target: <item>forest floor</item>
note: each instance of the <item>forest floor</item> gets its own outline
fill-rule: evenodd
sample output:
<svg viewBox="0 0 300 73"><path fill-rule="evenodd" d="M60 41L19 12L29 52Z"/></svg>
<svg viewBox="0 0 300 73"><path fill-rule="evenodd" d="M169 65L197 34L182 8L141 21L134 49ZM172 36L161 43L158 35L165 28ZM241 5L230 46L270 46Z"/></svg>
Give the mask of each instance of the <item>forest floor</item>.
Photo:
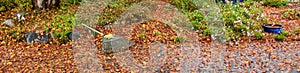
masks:
<svg viewBox="0 0 300 73"><path fill-rule="evenodd" d="M193 40L198 42L191 45L184 44L183 46L176 42L177 35L170 27L163 23L157 21L147 22L136 26L128 30L133 30L127 38L137 44L131 46L129 50L107 54L100 50L102 46L103 36L97 35L95 36L95 40L87 40L96 43L96 47L78 45L71 41L62 44L54 41L50 41L46 43L38 43L26 44L25 38L17 39L16 38L24 37L27 31L35 31L38 33L44 33L39 31L43 29L36 26L48 26L47 22L53 21L52 16L67 13L71 14L79 6L70 6L69 11L58 11L44 10L40 12L29 12L25 14L27 22L17 23L13 27L2 24L0 26L1 31L0 32L0 72L51 72L92 72L127 72L146 71L167 72L184 72L188 71L203 72L223 71L228 72L268 72L272 71L277 72L293 72L295 73L300 72L300 41L296 41L300 35L289 35L285 41L275 41L271 33L263 33L267 37L262 40L255 40L235 42L222 42L214 41L208 36L204 36L200 35L196 35L197 40ZM268 7L264 7L264 11L266 15L270 20L284 25L284 30L292 32L292 30L300 27L300 19L291 20L283 19L282 18L280 13L284 10L291 8L299 8L299 4L291 6L287 6L280 8ZM0 22L4 22L7 18L13 18L13 14L17 13L21 9L14 9L10 11L0 13ZM104 29L105 25L96 27L98 30L105 33L110 33L113 31ZM74 47L82 47L79 49L74 49ZM158 51L152 47L159 48ZM154 41L161 41L154 44ZM84 37L94 37L88 35ZM166 38L161 36L170 36ZM191 38L195 36L186 36ZM78 38L84 40L87 38Z"/></svg>

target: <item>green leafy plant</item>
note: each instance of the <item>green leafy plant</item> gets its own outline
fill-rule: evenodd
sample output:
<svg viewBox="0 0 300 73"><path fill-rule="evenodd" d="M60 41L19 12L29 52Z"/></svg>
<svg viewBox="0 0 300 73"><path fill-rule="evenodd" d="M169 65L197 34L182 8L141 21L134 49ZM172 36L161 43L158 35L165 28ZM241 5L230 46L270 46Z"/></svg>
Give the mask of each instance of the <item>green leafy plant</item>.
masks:
<svg viewBox="0 0 300 73"><path fill-rule="evenodd" d="M282 7L288 4L288 1L286 0L263 0L264 5L275 7Z"/></svg>
<svg viewBox="0 0 300 73"><path fill-rule="evenodd" d="M146 37L146 34L145 33L140 33L142 34L138 34L139 39L140 38L142 38Z"/></svg>
<svg viewBox="0 0 300 73"><path fill-rule="evenodd" d="M280 33L281 35L285 36L289 36L291 34L289 32L285 31L284 31Z"/></svg>
<svg viewBox="0 0 300 73"><path fill-rule="evenodd" d="M159 36L163 34L159 31L157 30L156 30L154 32L156 36Z"/></svg>
<svg viewBox="0 0 300 73"><path fill-rule="evenodd" d="M173 41L177 43L179 43L183 42L183 37L181 36L176 36L172 37Z"/></svg>
<svg viewBox="0 0 300 73"><path fill-rule="evenodd" d="M211 35L211 31L208 29L204 30L203 29L203 34L206 35Z"/></svg>
<svg viewBox="0 0 300 73"><path fill-rule="evenodd" d="M83 0L62 0L61 5L68 5L75 4L73 5L79 4L81 4L79 3Z"/></svg>
<svg viewBox="0 0 300 73"><path fill-rule="evenodd" d="M299 14L300 16L300 10L298 9L288 9L282 12L283 18L293 20L299 18L300 18Z"/></svg>
<svg viewBox="0 0 300 73"><path fill-rule="evenodd" d="M197 9L197 6L190 0L169 0L169 3L175 6L183 12L185 13L186 12L191 12Z"/></svg>
<svg viewBox="0 0 300 73"><path fill-rule="evenodd" d="M285 36L283 35L276 35L275 38L276 41L281 41L285 39Z"/></svg>
<svg viewBox="0 0 300 73"><path fill-rule="evenodd" d="M202 11L196 10L195 11L188 13L186 13L188 17L191 22L191 26L192 25L194 29L199 30L203 29L207 29L205 26L206 24L204 16L201 12Z"/></svg>
<svg viewBox="0 0 300 73"><path fill-rule="evenodd" d="M111 23L117 20L118 16L126 10L126 8L135 3L137 3L143 0L112 0L103 11L99 17L99 21L97 22L100 24L106 24Z"/></svg>
<svg viewBox="0 0 300 73"><path fill-rule="evenodd" d="M293 30L293 33L296 34L300 34L300 28L297 28Z"/></svg>
<svg viewBox="0 0 300 73"><path fill-rule="evenodd" d="M31 0L0 0L0 12L3 11L7 11L12 9L18 7L29 9L31 9L33 7L32 4Z"/></svg>
<svg viewBox="0 0 300 73"><path fill-rule="evenodd" d="M63 42L65 42L69 40L71 40L67 37L68 35L72 30L72 29L75 25L75 18L74 14L60 14L62 15L57 15L52 18L55 20L51 23L50 27L45 27L49 29L44 30L47 31L51 31L49 30L53 31L54 35L55 36L60 40Z"/></svg>
<svg viewBox="0 0 300 73"><path fill-rule="evenodd" d="M223 17L222 17L225 23L226 29L226 36L230 38L228 39L234 40L238 40L240 39L239 36L249 36L249 33L253 34L254 30L258 30L262 28L260 27L263 23L267 22L265 17L261 14L263 14L263 10L261 6L262 5L257 2L253 1L245 1L245 2L237 4L237 5L224 4L220 4L221 10L222 8ZM254 34L255 36L255 33Z"/></svg>
<svg viewBox="0 0 300 73"><path fill-rule="evenodd" d="M264 36L262 33L258 32L254 32L254 36L258 39L262 39Z"/></svg>

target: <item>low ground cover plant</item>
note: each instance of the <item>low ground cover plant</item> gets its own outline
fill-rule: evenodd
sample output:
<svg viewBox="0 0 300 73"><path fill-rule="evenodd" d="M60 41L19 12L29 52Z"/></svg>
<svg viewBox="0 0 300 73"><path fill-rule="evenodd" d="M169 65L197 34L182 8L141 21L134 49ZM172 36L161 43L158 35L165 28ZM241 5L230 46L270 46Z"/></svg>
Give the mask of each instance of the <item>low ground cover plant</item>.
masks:
<svg viewBox="0 0 300 73"><path fill-rule="evenodd" d="M0 3L0 12L8 11L14 8L18 8L18 7L22 8L31 9L33 7L31 1L32 0L1 0Z"/></svg>
<svg viewBox="0 0 300 73"><path fill-rule="evenodd" d="M66 42L71 39L68 36L68 34L72 32L72 29L75 25L75 14L59 14L61 15L57 15L53 17L54 21L50 23L50 25L51 26L47 27L44 28L46 33L53 33L56 38L59 38L57 39L62 41L60 42Z"/></svg>
<svg viewBox="0 0 300 73"><path fill-rule="evenodd" d="M292 20L300 18L300 9L288 9L282 12L282 14L283 18L286 19Z"/></svg>
<svg viewBox="0 0 300 73"><path fill-rule="evenodd" d="M263 0L264 5L268 6L277 7L279 7L277 8L285 6L289 3L288 2L287 0Z"/></svg>
<svg viewBox="0 0 300 73"><path fill-rule="evenodd" d="M286 37L283 35L275 35L275 40L277 41L281 41L285 39Z"/></svg>
<svg viewBox="0 0 300 73"><path fill-rule="evenodd" d="M238 37L243 36L254 36L258 38L262 38L261 32L261 26L262 24L267 22L267 18L263 16L263 10L260 3L252 1L245 1L245 2L237 4L238 5L222 4L221 4L223 16L223 19L225 23L226 29L226 35L230 41L231 40L235 41L239 40Z"/></svg>

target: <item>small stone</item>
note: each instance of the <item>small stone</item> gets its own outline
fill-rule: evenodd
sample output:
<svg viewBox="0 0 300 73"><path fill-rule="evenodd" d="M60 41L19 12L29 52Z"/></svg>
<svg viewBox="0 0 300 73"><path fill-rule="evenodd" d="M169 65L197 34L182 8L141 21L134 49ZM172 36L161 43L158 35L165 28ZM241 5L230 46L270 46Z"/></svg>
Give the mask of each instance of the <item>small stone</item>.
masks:
<svg viewBox="0 0 300 73"><path fill-rule="evenodd" d="M14 26L15 25L12 21L12 19L8 19L3 23L1 24L5 24L9 26Z"/></svg>
<svg viewBox="0 0 300 73"><path fill-rule="evenodd" d="M13 16L15 16L15 20L16 18L18 22L25 20L25 17L24 17L26 9L24 7L23 9L18 12L18 13Z"/></svg>
<svg viewBox="0 0 300 73"><path fill-rule="evenodd" d="M26 40L27 44L31 44L34 40L38 38L38 34L34 32L28 32L26 33L27 37L26 35Z"/></svg>
<svg viewBox="0 0 300 73"><path fill-rule="evenodd" d="M69 39L74 40L75 40L81 37L79 36L82 35L78 32L74 31L72 32L71 32L67 34Z"/></svg>
<svg viewBox="0 0 300 73"><path fill-rule="evenodd" d="M129 40L119 37L114 37L110 39L106 39L104 36L105 39L103 39L102 50L106 53L110 53L117 52L125 50L129 49L127 48L129 47L135 44L135 43Z"/></svg>
<svg viewBox="0 0 300 73"><path fill-rule="evenodd" d="M42 35L38 37L40 37L39 43L44 43L48 41L49 37L46 35Z"/></svg>
<svg viewBox="0 0 300 73"><path fill-rule="evenodd" d="M18 22L25 20L25 17L24 16L20 14L16 14L15 16L15 20L16 18Z"/></svg>

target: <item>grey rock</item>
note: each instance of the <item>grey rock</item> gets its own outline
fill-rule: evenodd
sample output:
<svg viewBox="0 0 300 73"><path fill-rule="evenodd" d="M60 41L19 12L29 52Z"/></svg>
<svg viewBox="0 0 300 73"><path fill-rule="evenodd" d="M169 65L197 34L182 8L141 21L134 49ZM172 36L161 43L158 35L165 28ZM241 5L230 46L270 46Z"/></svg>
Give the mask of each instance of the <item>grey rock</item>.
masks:
<svg viewBox="0 0 300 73"><path fill-rule="evenodd" d="M48 42L49 38L49 36L45 34L46 35L40 35L39 38L40 38L39 43L43 43Z"/></svg>
<svg viewBox="0 0 300 73"><path fill-rule="evenodd" d="M1 24L5 24L9 26L14 26L15 25L12 21L12 19L7 19L6 21Z"/></svg>
<svg viewBox="0 0 300 73"><path fill-rule="evenodd" d="M135 43L129 40L119 37L115 37L111 39L104 39L106 38L103 39L102 50L103 51L106 53L111 53L123 51L127 49L131 46L135 44Z"/></svg>
<svg viewBox="0 0 300 73"><path fill-rule="evenodd" d="M79 32L74 31L72 32L71 32L67 34L69 39L74 40L75 40L81 37L81 33Z"/></svg>
<svg viewBox="0 0 300 73"><path fill-rule="evenodd" d="M24 7L23 9L18 12L18 13L14 15L16 20L19 22L25 20L25 17L24 17L26 9Z"/></svg>
<svg viewBox="0 0 300 73"><path fill-rule="evenodd" d="M38 34L34 32L27 32L26 35L26 40L27 44L31 44L34 40L38 38Z"/></svg>

